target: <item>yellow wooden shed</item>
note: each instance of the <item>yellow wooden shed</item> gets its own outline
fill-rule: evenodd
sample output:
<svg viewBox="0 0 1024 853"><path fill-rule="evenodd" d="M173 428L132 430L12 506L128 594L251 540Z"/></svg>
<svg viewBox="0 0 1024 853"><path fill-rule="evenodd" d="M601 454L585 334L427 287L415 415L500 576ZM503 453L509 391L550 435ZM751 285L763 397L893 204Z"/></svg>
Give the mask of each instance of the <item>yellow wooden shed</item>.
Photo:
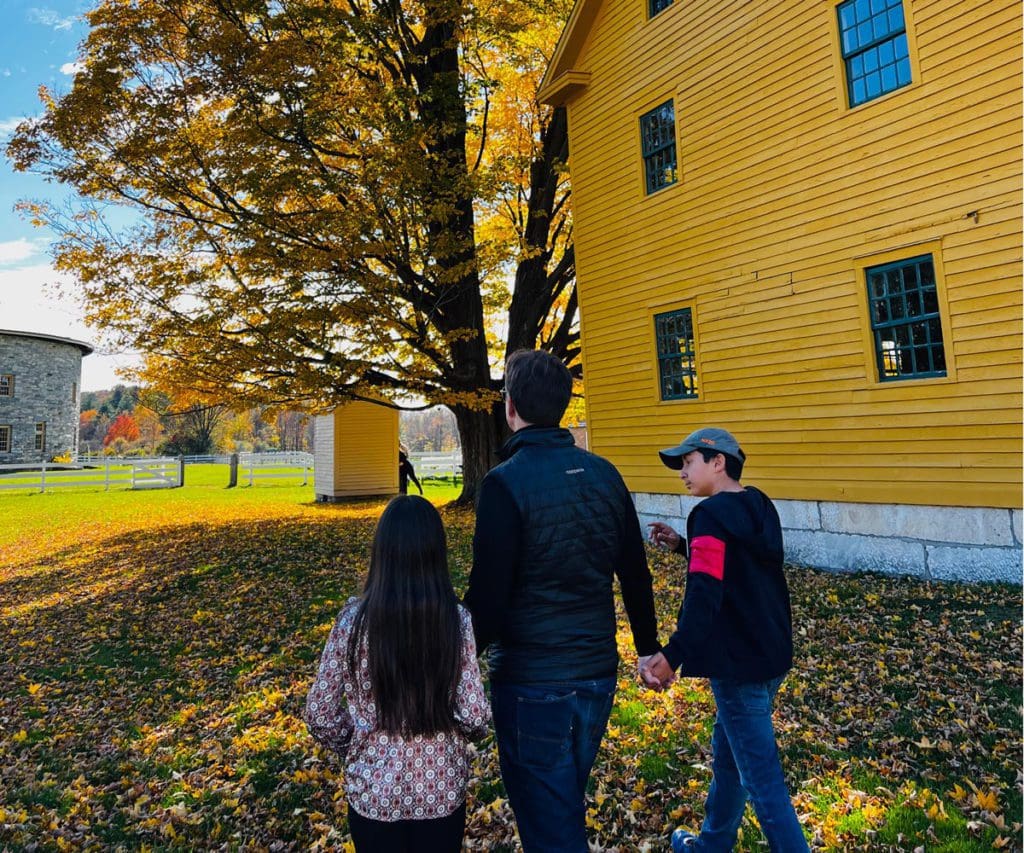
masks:
<svg viewBox="0 0 1024 853"><path fill-rule="evenodd" d="M568 110L576 251L590 447L618 465L646 518L682 518L693 504L654 453L704 424L735 431L749 457L744 478L779 500L791 558L816 565L906 572L929 577L1021 580L1021 200L1021 14L1017 0L777 0L756 4L719 0L578 0L543 82L539 97Z"/></svg>
<svg viewBox="0 0 1024 853"><path fill-rule="evenodd" d="M316 499L320 501L334 501L357 497L394 495L398 493L399 418L397 409L361 401L352 401L336 408L326 415L316 416L314 445L315 469L314 483Z"/></svg>

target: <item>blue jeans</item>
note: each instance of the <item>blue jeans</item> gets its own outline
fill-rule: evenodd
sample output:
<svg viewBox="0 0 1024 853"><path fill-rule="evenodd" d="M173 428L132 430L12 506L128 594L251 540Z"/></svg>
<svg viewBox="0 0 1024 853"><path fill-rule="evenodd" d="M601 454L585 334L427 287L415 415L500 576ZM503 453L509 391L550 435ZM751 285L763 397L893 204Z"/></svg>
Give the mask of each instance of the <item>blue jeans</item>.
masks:
<svg viewBox="0 0 1024 853"><path fill-rule="evenodd" d="M705 817L698 840L692 849L700 851L730 851L735 843L748 796L772 852L783 853L809 850L795 812L785 782L778 753L772 721L772 709L775 696L784 676L766 682L740 682L723 679L711 679L711 685L717 708L712 740L713 758L713 778L705 804Z"/></svg>
<svg viewBox="0 0 1024 853"><path fill-rule="evenodd" d="M587 781L607 725L617 680L611 677L597 680L520 684L492 683L491 702L502 777L516 820L523 850L547 853L586 853L585 800Z"/></svg>

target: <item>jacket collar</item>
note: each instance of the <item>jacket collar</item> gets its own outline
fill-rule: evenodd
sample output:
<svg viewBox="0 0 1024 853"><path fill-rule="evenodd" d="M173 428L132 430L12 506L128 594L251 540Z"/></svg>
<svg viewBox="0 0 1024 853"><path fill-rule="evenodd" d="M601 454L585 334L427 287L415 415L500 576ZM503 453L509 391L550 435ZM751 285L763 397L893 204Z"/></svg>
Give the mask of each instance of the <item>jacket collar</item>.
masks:
<svg viewBox="0 0 1024 853"><path fill-rule="evenodd" d="M564 428L535 426L530 425L512 434L498 451L499 458L505 461L525 446L564 447L575 445L574 438L569 430Z"/></svg>

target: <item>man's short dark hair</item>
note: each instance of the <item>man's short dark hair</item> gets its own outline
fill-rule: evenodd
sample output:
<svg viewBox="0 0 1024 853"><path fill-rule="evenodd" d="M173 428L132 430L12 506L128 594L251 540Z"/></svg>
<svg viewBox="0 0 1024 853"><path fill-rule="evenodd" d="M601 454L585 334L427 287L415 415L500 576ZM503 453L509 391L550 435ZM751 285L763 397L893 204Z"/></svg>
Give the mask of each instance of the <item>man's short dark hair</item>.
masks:
<svg viewBox="0 0 1024 853"><path fill-rule="evenodd" d="M530 424L549 427L558 425L568 405L572 391L572 377L563 362L551 353L541 350L517 350L510 355L505 364L505 387L508 395L512 400L520 417Z"/></svg>
<svg viewBox="0 0 1024 853"><path fill-rule="evenodd" d="M722 455L725 461L725 471L728 477L734 480L740 481L744 464L741 460L728 454L708 448L698 448L695 452L701 453L700 454L708 464L718 455Z"/></svg>

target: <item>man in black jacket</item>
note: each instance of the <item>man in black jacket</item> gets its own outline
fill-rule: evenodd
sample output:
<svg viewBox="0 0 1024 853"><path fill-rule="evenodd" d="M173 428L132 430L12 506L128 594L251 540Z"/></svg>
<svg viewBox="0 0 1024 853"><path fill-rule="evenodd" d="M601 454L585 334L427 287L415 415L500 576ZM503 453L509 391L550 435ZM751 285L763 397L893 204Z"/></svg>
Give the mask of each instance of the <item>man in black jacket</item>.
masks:
<svg viewBox="0 0 1024 853"><path fill-rule="evenodd" d="M783 569L783 545L780 519L770 499L757 489L740 484L745 455L734 437L724 429L706 428L693 433L677 446L659 452L664 465L677 470L692 495L705 498L688 515L686 540L661 521L650 524L653 542L688 556L687 584L676 630L668 644L645 667L645 680L669 681L677 668L683 676L709 677L717 711L712 737L713 779L705 804L705 817L699 836L678 828L671 837L672 851L730 851L735 843L748 795L772 852L799 853L808 849L785 784L772 723L772 708L776 692L792 664L792 632L789 593Z"/></svg>
<svg viewBox="0 0 1024 853"><path fill-rule="evenodd" d="M506 361L505 415L513 434L500 451L503 461L482 480L478 498L473 566L465 601L472 615L478 651L488 649L493 713L502 774L526 852L587 853L585 789L611 711L618 660L612 578L617 577L641 664L659 650L651 581L640 527L630 495L618 472L608 461L575 446L572 434L557 426L571 398L571 374L555 356L541 351L518 351Z"/></svg>

